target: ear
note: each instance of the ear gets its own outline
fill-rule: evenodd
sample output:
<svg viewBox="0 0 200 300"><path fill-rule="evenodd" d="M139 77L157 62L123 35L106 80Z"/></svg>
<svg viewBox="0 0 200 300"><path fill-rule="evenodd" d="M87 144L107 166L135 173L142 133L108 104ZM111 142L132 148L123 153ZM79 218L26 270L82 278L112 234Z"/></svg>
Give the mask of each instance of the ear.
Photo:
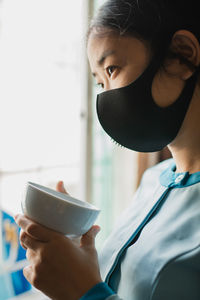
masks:
<svg viewBox="0 0 200 300"><path fill-rule="evenodd" d="M174 35L171 42L171 47L170 47L173 52L180 55L184 60L188 62L188 64L184 64L179 58L179 66L180 74L179 72L180 77L184 80L186 80L193 75L195 67L199 66L200 64L200 45L197 39L194 34L189 31L185 30L178 30ZM182 64L182 69L181 67Z"/></svg>

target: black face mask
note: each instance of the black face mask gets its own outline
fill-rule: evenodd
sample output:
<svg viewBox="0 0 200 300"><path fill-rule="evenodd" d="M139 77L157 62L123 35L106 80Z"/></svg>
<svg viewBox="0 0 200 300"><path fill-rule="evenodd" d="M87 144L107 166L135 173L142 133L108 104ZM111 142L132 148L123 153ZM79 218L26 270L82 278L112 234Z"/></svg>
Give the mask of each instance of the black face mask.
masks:
<svg viewBox="0 0 200 300"><path fill-rule="evenodd" d="M167 107L159 107L152 98L152 83L155 75L160 67L160 63L158 59L154 59L141 76L128 86L103 92L97 96L97 114L100 122L103 128L111 138L124 147L141 152L150 152L159 151L174 140L178 133L185 117L194 91L197 80L197 72L188 80L187 80L184 88L178 99L171 105Z"/></svg>

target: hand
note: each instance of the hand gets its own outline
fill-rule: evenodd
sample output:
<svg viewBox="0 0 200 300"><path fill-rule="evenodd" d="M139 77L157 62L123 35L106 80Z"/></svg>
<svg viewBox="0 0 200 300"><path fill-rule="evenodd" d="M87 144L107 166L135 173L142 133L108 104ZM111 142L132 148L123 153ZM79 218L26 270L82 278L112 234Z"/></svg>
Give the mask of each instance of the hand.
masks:
<svg viewBox="0 0 200 300"><path fill-rule="evenodd" d="M26 278L30 283L49 297L54 300L61 300L65 299L72 300L77 300L96 284L102 282L99 269L97 254L95 247L95 238L99 230L99 226L93 226L87 233L82 236L79 245L67 237L52 230L46 228L21 215L17 215L15 219L17 224L22 228L20 236L21 245L27 250L26 255L30 265L26 267L23 271ZM61 183L58 183L57 189L64 188Z"/></svg>

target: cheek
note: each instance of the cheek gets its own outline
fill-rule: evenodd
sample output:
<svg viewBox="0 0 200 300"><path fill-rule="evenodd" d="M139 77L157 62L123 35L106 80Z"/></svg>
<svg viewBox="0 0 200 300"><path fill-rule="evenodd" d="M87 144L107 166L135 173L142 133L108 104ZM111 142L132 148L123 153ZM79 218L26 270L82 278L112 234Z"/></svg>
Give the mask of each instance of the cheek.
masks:
<svg viewBox="0 0 200 300"><path fill-rule="evenodd" d="M173 77L165 73L158 72L155 76L152 85L152 96L156 104L161 107L166 107L174 103L179 97L184 87L185 82L181 79L176 77Z"/></svg>

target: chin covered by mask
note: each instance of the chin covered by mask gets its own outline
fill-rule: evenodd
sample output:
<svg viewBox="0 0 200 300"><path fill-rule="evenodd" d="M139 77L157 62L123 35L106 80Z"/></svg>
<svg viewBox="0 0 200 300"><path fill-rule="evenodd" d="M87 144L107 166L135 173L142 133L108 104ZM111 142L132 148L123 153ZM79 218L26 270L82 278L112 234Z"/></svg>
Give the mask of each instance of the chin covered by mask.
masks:
<svg viewBox="0 0 200 300"><path fill-rule="evenodd" d="M97 114L101 125L110 137L119 144L129 149L141 152L154 152L162 149L173 141L177 135L180 129L186 114L193 95L197 79L197 72L189 79L187 80L182 92L176 101L168 107L159 107L152 98L152 91L151 93L153 79L159 68L160 64L157 59L154 59L141 76L128 86L107 91L102 93L97 96Z"/></svg>

